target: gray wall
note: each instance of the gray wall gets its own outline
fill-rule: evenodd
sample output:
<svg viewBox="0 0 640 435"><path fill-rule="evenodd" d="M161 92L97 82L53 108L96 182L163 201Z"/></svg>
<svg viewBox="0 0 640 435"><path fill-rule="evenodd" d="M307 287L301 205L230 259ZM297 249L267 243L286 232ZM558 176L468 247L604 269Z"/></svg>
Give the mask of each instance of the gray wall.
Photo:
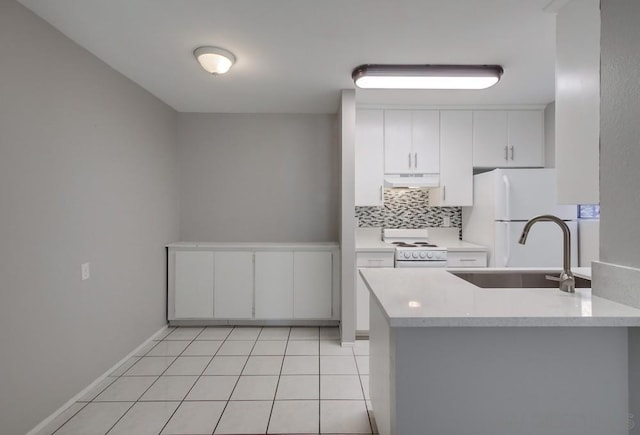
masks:
<svg viewBox="0 0 640 435"><path fill-rule="evenodd" d="M640 67L640 2L625 0L601 0L601 90L600 123L600 198L601 209L600 230L600 261L613 264L594 268L594 293L638 307L640 289L638 270L640 266L640 233L637 226L640 221L640 170L640 93L638 74ZM629 328L629 402L630 434L640 434L638 420L640 413L640 333L638 328ZM597 273L603 274L603 279L598 279ZM616 265L627 266L632 268L621 268Z"/></svg>
<svg viewBox="0 0 640 435"><path fill-rule="evenodd" d="M555 127L555 102L551 102L545 107L544 114L545 142L545 167L550 168L555 168L555 134L556 136Z"/></svg>
<svg viewBox="0 0 640 435"><path fill-rule="evenodd" d="M178 238L175 138L176 116L174 111L91 55L13 0L1 0L0 5L0 235L0 345L0 434L26 433L165 324L165 244ZM91 261L91 279L80 281L80 264Z"/></svg>
<svg viewBox="0 0 640 435"><path fill-rule="evenodd" d="M601 239L600 261L640 268L640 232L638 228L640 220L640 124L640 85L637 78L640 67L640 2L625 0L602 0L601 5L601 107L600 183L601 213L600 235Z"/></svg>
<svg viewBox="0 0 640 435"><path fill-rule="evenodd" d="M356 99L355 90L344 89L341 93L341 100L338 112L338 117L340 129L340 179L346 181L341 183L340 198L340 231L341 265L341 343L355 342L356 320L356 280L355 235L356 220L353 210L355 202L355 183L350 180L355 180L355 137L356 115Z"/></svg>
<svg viewBox="0 0 640 435"><path fill-rule="evenodd" d="M315 242L338 240L339 164L339 147L336 136L336 115L252 114L210 114L180 113L178 119L178 136L180 171L180 239L187 241Z"/></svg>

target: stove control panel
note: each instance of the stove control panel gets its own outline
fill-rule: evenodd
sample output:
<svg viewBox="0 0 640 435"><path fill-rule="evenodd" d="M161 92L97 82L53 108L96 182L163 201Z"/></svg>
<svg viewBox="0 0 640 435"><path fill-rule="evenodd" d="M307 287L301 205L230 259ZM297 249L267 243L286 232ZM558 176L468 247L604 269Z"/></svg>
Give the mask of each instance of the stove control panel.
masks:
<svg viewBox="0 0 640 435"><path fill-rule="evenodd" d="M447 250L437 249L438 250L430 249L426 250L421 248L405 249L400 248L396 250L396 261L447 261Z"/></svg>

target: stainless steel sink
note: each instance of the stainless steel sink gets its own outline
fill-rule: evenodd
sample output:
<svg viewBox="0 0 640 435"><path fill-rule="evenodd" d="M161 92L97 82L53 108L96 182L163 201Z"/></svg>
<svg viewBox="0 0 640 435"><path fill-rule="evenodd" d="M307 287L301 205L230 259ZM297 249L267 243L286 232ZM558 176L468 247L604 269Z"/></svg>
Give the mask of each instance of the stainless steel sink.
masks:
<svg viewBox="0 0 640 435"><path fill-rule="evenodd" d="M545 272L537 271L522 271L518 272L504 271L488 271L486 272L449 272L454 275L482 288L553 288L558 289L558 281L546 280L546 275L558 276L559 271L549 271ZM591 288L591 280L578 277L575 277L575 288Z"/></svg>

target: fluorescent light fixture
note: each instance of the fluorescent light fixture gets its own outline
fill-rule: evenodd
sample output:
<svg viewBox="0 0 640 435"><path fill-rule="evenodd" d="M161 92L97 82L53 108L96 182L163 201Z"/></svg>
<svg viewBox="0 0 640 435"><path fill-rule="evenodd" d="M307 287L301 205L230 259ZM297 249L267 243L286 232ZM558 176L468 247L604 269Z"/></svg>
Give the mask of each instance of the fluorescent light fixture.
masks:
<svg viewBox="0 0 640 435"><path fill-rule="evenodd" d="M208 46L204 46L195 49L193 53L203 69L214 75L223 74L227 72L235 62L236 60L235 56L227 50L221 48Z"/></svg>
<svg viewBox="0 0 640 435"><path fill-rule="evenodd" d="M352 73L352 77L357 87L367 89L485 89L494 85L499 81L503 73L503 68L498 65L381 65L367 64L355 68Z"/></svg>

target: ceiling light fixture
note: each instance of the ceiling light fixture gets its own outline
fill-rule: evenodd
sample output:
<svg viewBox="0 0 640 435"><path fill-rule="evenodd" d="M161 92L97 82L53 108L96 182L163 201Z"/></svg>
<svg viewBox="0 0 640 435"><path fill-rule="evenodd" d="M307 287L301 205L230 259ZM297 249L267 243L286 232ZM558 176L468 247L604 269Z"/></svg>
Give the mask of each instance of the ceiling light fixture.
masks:
<svg viewBox="0 0 640 435"><path fill-rule="evenodd" d="M368 64L359 66L353 70L352 77L356 86L365 89L486 89L496 84L500 79L503 73L503 68L499 65L391 65Z"/></svg>
<svg viewBox="0 0 640 435"><path fill-rule="evenodd" d="M209 46L203 46L195 49L193 53L203 69L212 74L217 75L226 73L236 61L235 56L227 50L221 48Z"/></svg>

